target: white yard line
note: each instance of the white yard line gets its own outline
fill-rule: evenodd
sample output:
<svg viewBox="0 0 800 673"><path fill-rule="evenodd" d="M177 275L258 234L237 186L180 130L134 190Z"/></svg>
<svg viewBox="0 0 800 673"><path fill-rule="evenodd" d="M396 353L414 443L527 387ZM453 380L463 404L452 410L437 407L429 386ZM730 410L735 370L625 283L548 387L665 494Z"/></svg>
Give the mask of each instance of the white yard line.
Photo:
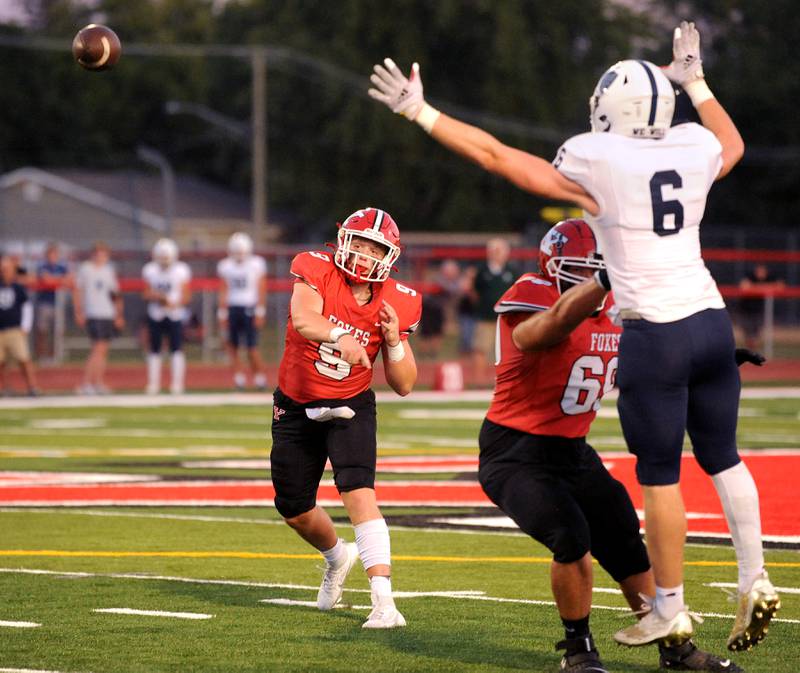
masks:
<svg viewBox="0 0 800 673"><path fill-rule="evenodd" d="M17 628L34 628L41 627L41 624L33 622L21 621L6 621L0 620L0 627Z"/></svg>
<svg viewBox="0 0 800 673"><path fill-rule="evenodd" d="M738 585L736 583L714 582L709 583L704 583L704 586L715 588L724 588L737 589ZM777 592L784 594L791 594L800 595L800 588L790 587L774 587Z"/></svg>
<svg viewBox="0 0 800 673"><path fill-rule="evenodd" d="M58 671L38 669L6 668L0 668L0 673L62 673Z"/></svg>
<svg viewBox="0 0 800 673"><path fill-rule="evenodd" d="M0 401L0 409L71 408L137 408L183 406L213 407L226 405L235 406L260 406L267 407L272 404L272 395L265 393L194 393L156 397L137 394L126 394L88 397L78 395L4 399ZM458 393L444 393L432 391L413 392L405 398L388 391L376 392L378 403L429 403L458 404L466 402L490 402L492 395L492 390L465 391ZM745 387L741 394L741 399L789 399L800 398L800 387ZM613 391L604 398L609 401L616 399L617 391Z"/></svg>
<svg viewBox="0 0 800 673"><path fill-rule="evenodd" d="M129 608L104 608L100 609L93 609L92 612L126 615L184 619L191 620L203 620L215 617L214 615L203 613L176 612L149 610L141 610Z"/></svg>
<svg viewBox="0 0 800 673"><path fill-rule="evenodd" d="M296 590L318 591L318 586L254 582L248 582L232 580L214 580L183 577L109 573L63 572L49 570L0 568L0 572L16 574L45 575L73 577L97 577L157 581L169 581L198 584L243 586L267 588L284 588ZM554 606L554 601L486 596L480 591L465 590L446 592L408 592L396 593L395 597L409 598L434 596L455 600L468 600L529 605ZM630 607L622 607L598 605L591 605L592 609L626 612L630 611ZM734 614L710 613L700 612L699 616L726 619L734 619ZM773 622L800 624L800 619L773 618ZM354 593L369 593L368 589L347 589L343 591ZM282 602L281 604L287 605L290 603Z"/></svg>

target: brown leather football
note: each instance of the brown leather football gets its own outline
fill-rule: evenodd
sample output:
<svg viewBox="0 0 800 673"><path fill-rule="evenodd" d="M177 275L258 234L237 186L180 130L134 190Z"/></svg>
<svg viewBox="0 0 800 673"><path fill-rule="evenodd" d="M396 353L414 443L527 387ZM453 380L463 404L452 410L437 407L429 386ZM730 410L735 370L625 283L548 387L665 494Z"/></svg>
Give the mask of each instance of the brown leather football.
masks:
<svg viewBox="0 0 800 673"><path fill-rule="evenodd" d="M110 68L119 60L121 53L121 43L114 31L104 25L96 24L89 24L78 32L73 40L72 49L73 56L82 67L88 70L98 71Z"/></svg>

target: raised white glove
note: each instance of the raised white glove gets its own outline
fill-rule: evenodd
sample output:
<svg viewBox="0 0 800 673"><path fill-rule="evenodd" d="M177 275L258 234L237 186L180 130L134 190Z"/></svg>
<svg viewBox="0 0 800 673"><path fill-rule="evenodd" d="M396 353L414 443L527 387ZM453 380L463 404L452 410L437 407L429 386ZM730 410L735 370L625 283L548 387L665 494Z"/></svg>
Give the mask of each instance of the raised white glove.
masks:
<svg viewBox="0 0 800 673"><path fill-rule="evenodd" d="M694 23L684 21L674 30L673 45L673 61L664 71L665 75L672 81L683 86L704 78L700 53L700 37Z"/></svg>
<svg viewBox="0 0 800 673"><path fill-rule="evenodd" d="M375 88L369 88L368 93L371 97L383 103L397 114L401 114L410 120L415 120L425 104L423 93L423 87L419 73L419 63L413 63L409 79L405 76L391 58L384 58L384 65L376 64L370 79Z"/></svg>

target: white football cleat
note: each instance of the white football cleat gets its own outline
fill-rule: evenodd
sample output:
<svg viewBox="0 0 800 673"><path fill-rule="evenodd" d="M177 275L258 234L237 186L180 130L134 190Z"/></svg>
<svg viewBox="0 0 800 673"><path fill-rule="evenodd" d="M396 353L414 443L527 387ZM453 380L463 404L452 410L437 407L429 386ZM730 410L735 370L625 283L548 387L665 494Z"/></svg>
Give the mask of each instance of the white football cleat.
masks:
<svg viewBox="0 0 800 673"><path fill-rule="evenodd" d="M670 619L663 619L656 609L652 609L639 622L619 631L613 636L615 641L621 644L633 647L646 645L660 640L669 646L682 644L692 636L693 630L692 619L700 618L690 614L686 608Z"/></svg>
<svg viewBox="0 0 800 673"><path fill-rule="evenodd" d="M781 605L780 599L765 570L764 572L755 579L748 592L738 594L738 605L733 628L727 642L728 649L732 651L748 650L763 640L767 634L770 621L777 612Z"/></svg>
<svg viewBox="0 0 800 673"><path fill-rule="evenodd" d="M406 626L406 621L402 614L398 611L392 598L387 598L373 603L373 608L362 628L369 629L388 629Z"/></svg>
<svg viewBox="0 0 800 673"><path fill-rule="evenodd" d="M327 565L325 569L322 582L317 597L317 606L319 610L327 611L333 608L339 601L342 595L344 582L356 561L359 557L357 548L355 543L345 543L345 548L346 554L345 559L342 564L337 567Z"/></svg>

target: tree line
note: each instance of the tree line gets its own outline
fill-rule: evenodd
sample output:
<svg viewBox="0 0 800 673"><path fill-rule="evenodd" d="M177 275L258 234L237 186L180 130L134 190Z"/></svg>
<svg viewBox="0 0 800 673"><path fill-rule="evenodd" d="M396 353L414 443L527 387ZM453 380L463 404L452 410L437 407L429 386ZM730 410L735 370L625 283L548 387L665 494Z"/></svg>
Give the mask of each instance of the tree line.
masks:
<svg viewBox="0 0 800 673"><path fill-rule="evenodd" d="M539 219L538 212L545 204L463 162L426 138L418 128L397 119L366 97L367 77L374 63L390 55L405 69L418 60L429 99L444 110L484 126L504 141L551 158L563 139L588 128L588 98L602 70L620 58L642 57L664 64L671 58L671 29L679 18L697 18L701 29L708 82L739 126L749 149L742 164L712 191L706 219L710 226L730 224L793 225L800 189L800 126L793 108L800 86L800 60L788 37L798 33L800 15L787 0L762 3L728 0L623 3L610 0L396 0L387 4L363 0L227 0L101 0L91 6L75 0L27 0L32 20L25 27L1 26L5 36L64 38L64 53L0 47L0 170L27 166L125 169L136 165L136 146L144 144L162 151L178 171L193 173L245 193L250 187L250 147L201 118L167 113L166 101L194 102L235 120L249 122L251 101L250 69L246 59L221 57L125 55L113 71L86 73L71 60L68 46L77 29L94 19L109 24L125 43L263 46L286 50L290 57L268 59L269 209L295 223L285 238L296 241L318 226L322 230L360 205L375 204L387 208L404 228L431 230L520 230Z"/></svg>

